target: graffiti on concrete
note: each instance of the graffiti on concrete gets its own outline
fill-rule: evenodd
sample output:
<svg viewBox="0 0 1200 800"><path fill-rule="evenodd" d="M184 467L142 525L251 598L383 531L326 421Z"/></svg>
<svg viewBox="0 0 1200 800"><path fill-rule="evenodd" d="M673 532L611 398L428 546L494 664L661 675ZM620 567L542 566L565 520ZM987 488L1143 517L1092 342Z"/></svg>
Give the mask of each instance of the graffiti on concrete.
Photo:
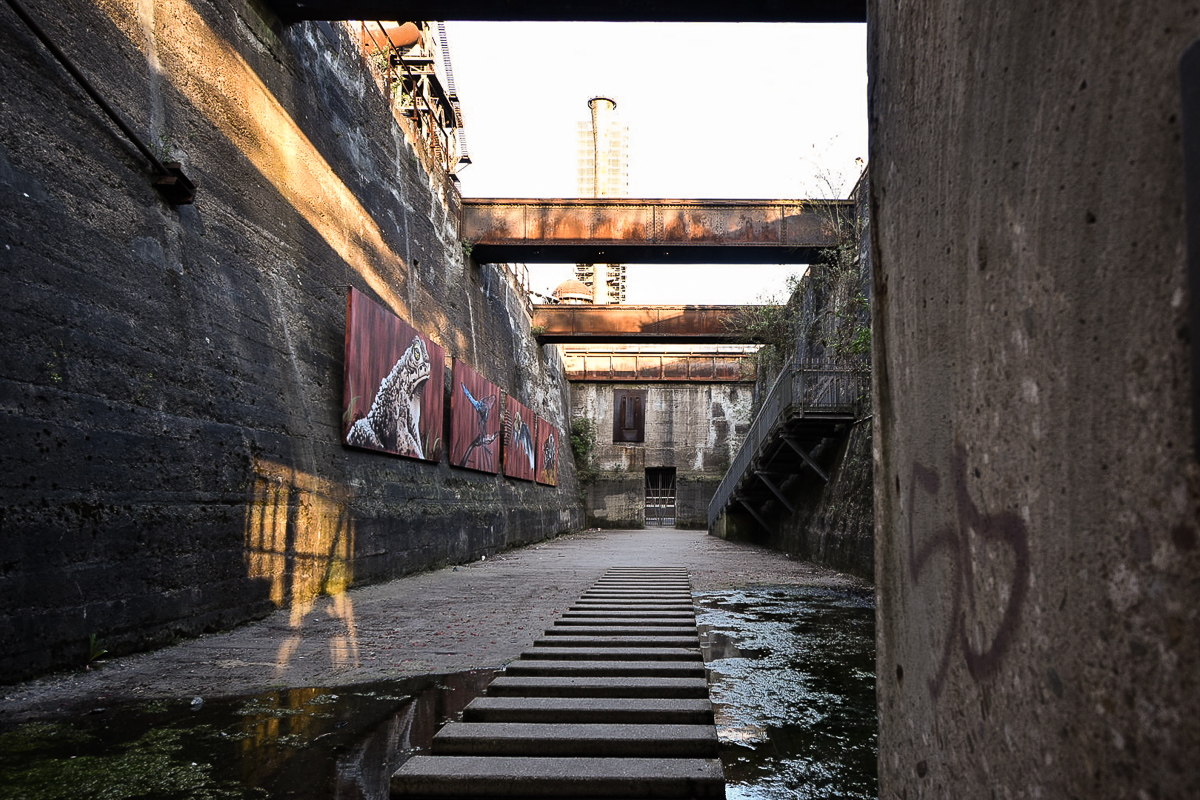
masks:
<svg viewBox="0 0 1200 800"><path fill-rule="evenodd" d="M943 631L940 658L935 675L929 681L930 694L936 699L942 693L955 653L961 651L969 674L976 680L985 679L996 672L1013 641L1028 590L1030 573L1028 532L1025 523L1017 514L1007 511L986 513L977 506L968 489L966 452L963 446L957 444L952 457L954 518L918 545L914 524L914 513L919 491L928 503L935 501L941 488L941 478L933 469L914 462L909 490L907 514L909 534L909 575L915 586L938 557L948 559L951 600ZM997 609L977 593L979 573L985 570L1003 570L1002 560L995 556L997 549L1011 554L1011 580L1007 585L1007 600L1001 599ZM989 621L990 634L978 635Z"/></svg>

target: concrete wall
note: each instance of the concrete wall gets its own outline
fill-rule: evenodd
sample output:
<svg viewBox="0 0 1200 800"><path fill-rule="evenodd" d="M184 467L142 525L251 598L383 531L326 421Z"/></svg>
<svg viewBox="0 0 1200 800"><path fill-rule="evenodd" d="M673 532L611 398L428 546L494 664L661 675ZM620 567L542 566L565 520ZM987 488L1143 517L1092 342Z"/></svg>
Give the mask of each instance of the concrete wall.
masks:
<svg viewBox="0 0 1200 800"><path fill-rule="evenodd" d="M824 442L814 457L830 475L827 483L810 470L805 470L782 483L779 487L796 509L792 514L775 502L759 512L770 516L774 525L771 535L764 534L762 526L743 512L732 509L736 522L731 527L726 520L723 532L726 538L741 538L758 542L804 560L820 564L870 580L874 580L874 531L872 443L872 420L867 419L848 427L844 434Z"/></svg>
<svg viewBox="0 0 1200 800"><path fill-rule="evenodd" d="M523 302L502 270L466 262L457 229L457 195L444 175L431 172L398 125L346 27L307 23L283 28L241 0L28 3L51 35L162 156L179 160L200 189L194 206L166 206L151 187L145 163L6 8L0 9L0 210L0 312L7 349L0 375L4 440L0 447L0 643L0 681L84 662L92 633L113 654L235 624L285 605L299 621L323 594L550 536L582 523L572 464L565 463L557 489L345 448L340 440L346 286L365 291L541 414L565 427L567 392L557 351L532 341ZM352 635L353 609L342 602L328 606Z"/></svg>
<svg viewBox="0 0 1200 800"><path fill-rule="evenodd" d="M677 471L677 527L706 528L708 502L749 427L752 392L751 383L653 383L571 382L572 417L593 420L597 431L597 444L589 463L592 476L584 485L587 525L599 527L642 527L645 521L645 471L647 467L674 467ZM614 390L622 388L646 389L645 439L644 443L613 443Z"/></svg>
<svg viewBox="0 0 1200 800"><path fill-rule="evenodd" d="M1200 619L1197 464L1192 448L1189 295L1185 274L1184 195L1177 58L1200 29L1195 3L1048 3L1025 1L997 4L869 3L872 224L874 229L877 567L881 798L1189 797L1195 793L1200 735Z"/></svg>

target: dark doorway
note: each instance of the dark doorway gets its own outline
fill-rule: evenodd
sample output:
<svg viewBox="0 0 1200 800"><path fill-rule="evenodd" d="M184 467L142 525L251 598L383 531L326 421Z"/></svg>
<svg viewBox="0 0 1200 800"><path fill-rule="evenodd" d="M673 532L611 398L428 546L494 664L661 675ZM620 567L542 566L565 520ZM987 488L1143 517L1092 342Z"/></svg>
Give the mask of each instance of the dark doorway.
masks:
<svg viewBox="0 0 1200 800"><path fill-rule="evenodd" d="M673 466L672 467L647 468L645 474L645 527L674 527L676 522L676 470Z"/></svg>

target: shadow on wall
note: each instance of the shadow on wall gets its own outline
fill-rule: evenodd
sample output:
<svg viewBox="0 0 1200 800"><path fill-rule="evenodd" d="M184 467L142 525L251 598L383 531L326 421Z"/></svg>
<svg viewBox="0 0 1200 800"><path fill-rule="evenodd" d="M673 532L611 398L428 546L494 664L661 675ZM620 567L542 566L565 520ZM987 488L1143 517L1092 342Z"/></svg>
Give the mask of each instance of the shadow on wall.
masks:
<svg viewBox="0 0 1200 800"><path fill-rule="evenodd" d="M353 603L347 593L353 579L354 525L349 509L352 492L344 486L278 463L258 459L254 466L255 476L247 506L245 530L245 557L249 577L269 582L269 596L276 607L290 609L289 625L294 631L278 651L275 667L278 673L286 669L302 644L305 619L321 605L338 627L334 632L320 634L327 639L329 663L336 668L359 666L359 657Z"/></svg>

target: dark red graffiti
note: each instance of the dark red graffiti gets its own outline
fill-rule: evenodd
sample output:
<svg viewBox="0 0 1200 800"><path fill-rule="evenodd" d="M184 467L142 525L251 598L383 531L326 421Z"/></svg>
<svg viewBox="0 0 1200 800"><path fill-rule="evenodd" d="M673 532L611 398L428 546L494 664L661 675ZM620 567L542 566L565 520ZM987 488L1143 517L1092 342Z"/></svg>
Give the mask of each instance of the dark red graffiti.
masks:
<svg viewBox="0 0 1200 800"><path fill-rule="evenodd" d="M937 671L928 684L932 697L940 697L956 650L961 650L969 674L978 681L995 673L1012 642L1019 623L1029 584L1029 553L1028 532L1024 521L1013 512L983 513L969 494L967 482L967 459L964 446L956 445L953 457L953 486L957 520L937 529L933 535L917 546L913 520L918 491L931 498L938 497L941 481L936 471L914 462L908 500L909 556L909 574L915 586L933 559L944 552L952 569L951 607L947 619ZM1004 545L1012 550L1013 560L1011 590L999 624L986 646L978 648L970 642L967 622L977 619L980 611L975 593L975 563L971 556L969 538L972 532L986 543Z"/></svg>

